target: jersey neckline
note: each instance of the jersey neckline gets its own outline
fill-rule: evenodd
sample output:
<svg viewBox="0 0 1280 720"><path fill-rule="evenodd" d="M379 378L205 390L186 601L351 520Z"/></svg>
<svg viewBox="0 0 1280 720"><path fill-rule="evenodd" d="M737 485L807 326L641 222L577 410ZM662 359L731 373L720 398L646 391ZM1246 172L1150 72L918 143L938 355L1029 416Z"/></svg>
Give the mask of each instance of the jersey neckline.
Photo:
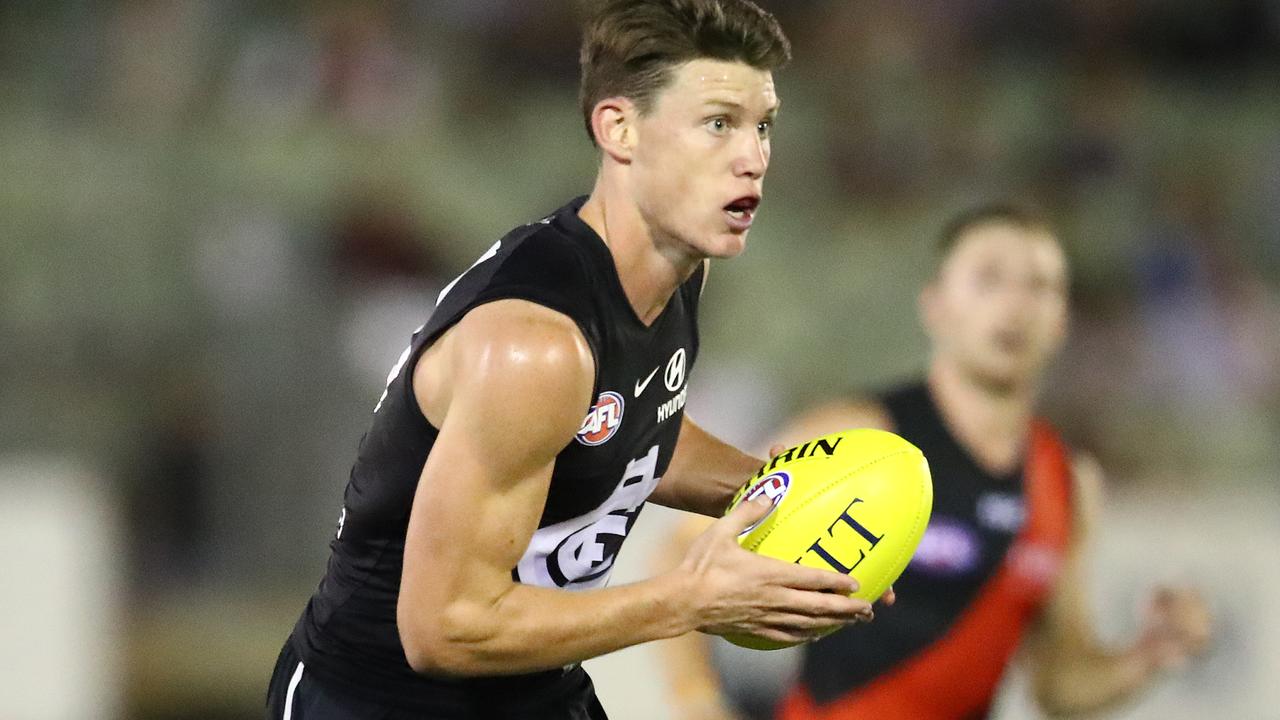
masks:
<svg viewBox="0 0 1280 720"><path fill-rule="evenodd" d="M922 381L919 386L923 400L929 413L933 415L943 438L966 463L981 476L1001 486L1016 486L1023 481L1027 459L1027 449L1025 445L1019 456L1018 463L1012 470L1002 473L991 472L955 435L938 405L932 388L927 379Z"/></svg>
<svg viewBox="0 0 1280 720"><path fill-rule="evenodd" d="M571 200L556 216L564 223L566 231L572 236L581 239L598 264L610 287L607 294L631 324L642 331L648 333L656 331L664 322L671 313L673 301L684 283L677 287L667 301L658 317L650 324L646 325L640 318L627 297L610 248L604 240L578 213L590 196L582 195Z"/></svg>

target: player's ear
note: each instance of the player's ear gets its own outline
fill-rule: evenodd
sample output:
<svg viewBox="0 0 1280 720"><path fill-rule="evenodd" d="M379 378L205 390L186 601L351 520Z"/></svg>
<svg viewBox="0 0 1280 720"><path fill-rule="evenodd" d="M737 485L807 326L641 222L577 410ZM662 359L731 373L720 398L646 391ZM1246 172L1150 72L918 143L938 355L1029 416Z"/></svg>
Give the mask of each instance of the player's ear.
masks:
<svg viewBox="0 0 1280 720"><path fill-rule="evenodd" d="M638 116L638 109L630 99L623 97L614 97L601 100L594 106L591 117L592 131L601 150L618 162L625 164L630 162L637 137L636 132L635 121Z"/></svg>

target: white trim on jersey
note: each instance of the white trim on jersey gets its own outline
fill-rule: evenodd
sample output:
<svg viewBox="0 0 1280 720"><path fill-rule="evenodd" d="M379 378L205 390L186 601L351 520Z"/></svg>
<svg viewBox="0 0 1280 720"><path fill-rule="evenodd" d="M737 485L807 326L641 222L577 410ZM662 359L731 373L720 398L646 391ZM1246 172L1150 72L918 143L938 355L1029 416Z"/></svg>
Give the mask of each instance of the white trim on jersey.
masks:
<svg viewBox="0 0 1280 720"><path fill-rule="evenodd" d="M282 720L291 720L293 701L297 686L299 685L304 669L304 663L300 661L291 679L287 690L284 707Z"/></svg>

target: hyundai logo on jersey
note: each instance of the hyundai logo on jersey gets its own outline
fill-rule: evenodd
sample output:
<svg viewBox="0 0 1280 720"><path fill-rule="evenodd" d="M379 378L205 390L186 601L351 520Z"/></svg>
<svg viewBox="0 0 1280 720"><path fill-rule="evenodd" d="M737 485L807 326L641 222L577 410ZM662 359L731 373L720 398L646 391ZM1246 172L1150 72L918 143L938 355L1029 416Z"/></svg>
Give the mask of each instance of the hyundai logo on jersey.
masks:
<svg viewBox="0 0 1280 720"><path fill-rule="evenodd" d="M664 383L667 389L672 392L678 391L684 385L686 358L686 354L684 348L680 348L671 356L666 366L664 374Z"/></svg>

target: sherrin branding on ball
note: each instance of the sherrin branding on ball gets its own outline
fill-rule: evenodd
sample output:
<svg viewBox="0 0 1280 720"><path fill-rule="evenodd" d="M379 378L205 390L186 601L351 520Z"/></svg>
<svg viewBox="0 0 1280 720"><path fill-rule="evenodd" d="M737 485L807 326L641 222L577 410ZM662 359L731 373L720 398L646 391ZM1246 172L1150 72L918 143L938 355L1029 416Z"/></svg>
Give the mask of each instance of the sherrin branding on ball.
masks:
<svg viewBox="0 0 1280 720"><path fill-rule="evenodd" d="M873 602L879 599L906 567L921 540L930 517L933 491L927 462L918 448L895 434L877 429L854 429L827 435L788 449L771 459L738 491L726 514L743 502L764 496L774 504L766 516L739 535L738 543L747 550L812 567L840 572L855 578L861 587L852 596ZM778 649L788 645L751 635L725 635L731 643L754 649Z"/></svg>

